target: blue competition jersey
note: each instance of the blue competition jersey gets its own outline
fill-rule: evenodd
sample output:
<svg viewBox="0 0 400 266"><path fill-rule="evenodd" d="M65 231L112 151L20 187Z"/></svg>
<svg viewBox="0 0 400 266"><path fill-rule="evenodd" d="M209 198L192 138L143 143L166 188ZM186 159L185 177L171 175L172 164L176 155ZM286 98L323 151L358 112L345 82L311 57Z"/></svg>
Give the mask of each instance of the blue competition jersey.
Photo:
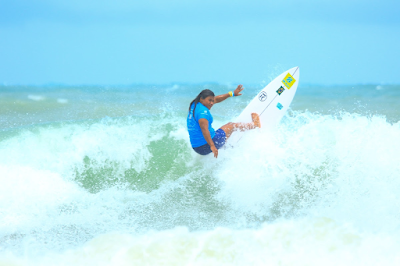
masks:
<svg viewBox="0 0 400 266"><path fill-rule="evenodd" d="M215 135L215 131L212 127L211 125L213 121L213 118L211 114L209 109L199 102L196 107L195 112L195 117L193 117L193 113L194 103L192 105L189 113L187 119L187 126L190 138L190 141L193 148L202 146L203 145L207 143L202 133L199 123L198 124L199 119L203 118L208 120L208 127L212 139Z"/></svg>

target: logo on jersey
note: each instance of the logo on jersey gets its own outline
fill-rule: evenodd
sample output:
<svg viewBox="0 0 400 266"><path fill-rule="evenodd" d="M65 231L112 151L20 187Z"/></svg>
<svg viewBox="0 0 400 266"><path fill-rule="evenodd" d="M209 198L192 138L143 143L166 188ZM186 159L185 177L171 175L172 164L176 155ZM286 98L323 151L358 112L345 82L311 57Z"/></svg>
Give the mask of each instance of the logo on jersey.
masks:
<svg viewBox="0 0 400 266"><path fill-rule="evenodd" d="M283 105L282 104L278 102L277 107L280 111L283 107Z"/></svg>
<svg viewBox="0 0 400 266"><path fill-rule="evenodd" d="M296 80L289 74L291 73L288 73L282 81L283 85L284 84L289 90L293 84L294 84Z"/></svg>
<svg viewBox="0 0 400 266"><path fill-rule="evenodd" d="M263 91L261 91L258 97L261 102L264 102L267 98L267 93Z"/></svg>
<svg viewBox="0 0 400 266"><path fill-rule="evenodd" d="M285 90L283 86L282 86L276 91L280 96L284 90Z"/></svg>

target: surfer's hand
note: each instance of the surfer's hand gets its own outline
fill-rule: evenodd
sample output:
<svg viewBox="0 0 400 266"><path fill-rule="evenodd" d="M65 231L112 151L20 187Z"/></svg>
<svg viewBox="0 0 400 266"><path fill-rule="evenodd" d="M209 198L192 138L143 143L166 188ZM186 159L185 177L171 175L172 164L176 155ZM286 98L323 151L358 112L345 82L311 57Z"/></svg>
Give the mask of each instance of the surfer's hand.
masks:
<svg viewBox="0 0 400 266"><path fill-rule="evenodd" d="M234 96L238 96L242 95L241 92L244 88L243 89L243 85L238 85L238 86L234 91Z"/></svg>
<svg viewBox="0 0 400 266"><path fill-rule="evenodd" d="M218 149L214 146L210 146L211 149L213 153L215 158L219 157L218 156Z"/></svg>

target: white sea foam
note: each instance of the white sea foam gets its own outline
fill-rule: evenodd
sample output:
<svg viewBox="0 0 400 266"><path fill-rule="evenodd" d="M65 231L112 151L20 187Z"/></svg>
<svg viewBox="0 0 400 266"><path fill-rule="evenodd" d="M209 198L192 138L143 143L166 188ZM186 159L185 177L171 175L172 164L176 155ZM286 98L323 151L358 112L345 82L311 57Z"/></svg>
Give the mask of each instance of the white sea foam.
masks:
<svg viewBox="0 0 400 266"><path fill-rule="evenodd" d="M35 101L42 101L46 99L44 96L38 95L28 95L28 97L27 95L28 99Z"/></svg>
<svg viewBox="0 0 400 266"><path fill-rule="evenodd" d="M63 104L67 104L68 103L68 99L60 98L58 98L57 101L58 103Z"/></svg>
<svg viewBox="0 0 400 266"><path fill-rule="evenodd" d="M398 265L400 258L397 252L400 247L398 238L390 235L361 234L355 229L345 225L340 225L330 219L324 218L312 219L283 221L272 224L265 224L259 229L234 230L226 228L217 228L209 231L191 232L182 227L160 232L150 232L145 235L137 236L113 233L102 235L90 241L82 247L64 252L60 254L51 253L44 259L36 259L28 263L11 257L7 260L20 265L182 265L345 265Z"/></svg>
<svg viewBox="0 0 400 266"><path fill-rule="evenodd" d="M270 134L256 129L247 133L234 149L221 150L218 160L210 156L201 157L190 151L185 125L174 118L106 119L99 121L42 126L30 129L22 129L19 133L0 142L0 196L1 244L0 263L20 265L143 265L299 265L395 265L399 263L400 218L398 214L400 182L399 149L400 123L389 124L384 117L344 113L337 116L315 114L304 112L285 117L278 129ZM140 185L153 182L150 189L141 189Z"/></svg>
<svg viewBox="0 0 400 266"><path fill-rule="evenodd" d="M400 142L395 140L400 137L400 123L391 125L382 117L369 118L353 114L343 114L340 118L307 114L289 118L269 140L261 130L250 132L241 141L238 148L230 150L224 156L224 160L215 173L225 184L219 195L224 201L231 202L239 212L275 210L282 214L287 213L288 216L327 216L337 221L353 223L359 228L375 231L398 231L400 218L396 210L400 203L400 198L396 196L400 188L400 166L397 162L399 158Z"/></svg>

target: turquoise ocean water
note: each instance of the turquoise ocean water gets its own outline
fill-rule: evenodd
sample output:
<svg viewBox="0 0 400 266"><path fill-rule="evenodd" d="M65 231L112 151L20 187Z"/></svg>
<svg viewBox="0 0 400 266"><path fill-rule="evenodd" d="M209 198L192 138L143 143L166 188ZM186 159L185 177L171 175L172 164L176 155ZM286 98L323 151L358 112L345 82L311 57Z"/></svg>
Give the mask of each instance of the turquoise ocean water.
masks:
<svg viewBox="0 0 400 266"><path fill-rule="evenodd" d="M273 133L255 130L246 133L236 147L221 150L218 158L199 156L191 150L186 129L186 116L189 103L204 87L220 94L233 90L237 84L209 84L136 85L128 86L0 86L0 265L400 265L400 85L373 85L325 86L300 84L290 110ZM245 85L244 96L228 99L212 108L215 129L235 118L265 84Z"/></svg>

